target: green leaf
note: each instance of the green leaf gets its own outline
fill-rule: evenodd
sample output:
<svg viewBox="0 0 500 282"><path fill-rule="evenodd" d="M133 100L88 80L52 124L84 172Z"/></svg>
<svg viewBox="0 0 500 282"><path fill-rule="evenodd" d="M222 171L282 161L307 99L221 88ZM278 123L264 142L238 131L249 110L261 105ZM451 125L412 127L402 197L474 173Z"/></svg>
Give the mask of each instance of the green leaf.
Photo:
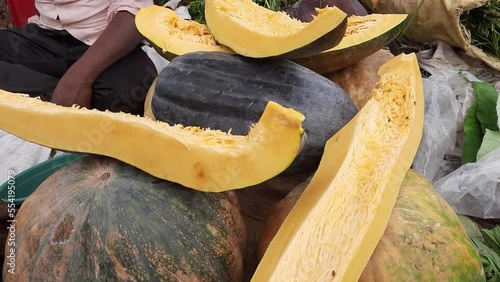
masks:
<svg viewBox="0 0 500 282"><path fill-rule="evenodd" d="M480 122L478 121L476 113L477 104L473 104L468 110L466 116L464 120L464 141L462 155L462 163L476 162L477 154L481 145L483 135Z"/></svg>
<svg viewBox="0 0 500 282"><path fill-rule="evenodd" d="M500 226L498 226L492 229L482 229L482 232L486 240L486 244L498 254L500 254Z"/></svg>
<svg viewBox="0 0 500 282"><path fill-rule="evenodd" d="M484 136L480 147L477 153L477 160L478 160L485 156L485 155L499 147L500 147L500 132L498 131L492 131L486 128L486 132Z"/></svg>
<svg viewBox="0 0 500 282"><path fill-rule="evenodd" d="M486 281L491 282L500 282L500 255L494 251L489 247L480 241L473 238L468 238L475 246L479 253L481 262L482 263L486 278Z"/></svg>
<svg viewBox="0 0 500 282"><path fill-rule="evenodd" d="M477 107L476 112L477 118L480 122L483 134L484 134L486 129L494 131L499 131L498 123L497 110L496 111L498 97L498 93L493 85L485 82L472 82L473 88L476 94L476 101Z"/></svg>

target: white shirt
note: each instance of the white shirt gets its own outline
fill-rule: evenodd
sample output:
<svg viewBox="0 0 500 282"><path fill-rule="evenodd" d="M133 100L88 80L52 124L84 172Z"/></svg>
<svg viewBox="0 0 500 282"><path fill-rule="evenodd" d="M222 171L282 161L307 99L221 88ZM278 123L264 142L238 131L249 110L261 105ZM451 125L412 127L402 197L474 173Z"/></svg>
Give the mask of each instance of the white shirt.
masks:
<svg viewBox="0 0 500 282"><path fill-rule="evenodd" d="M88 45L92 45L112 19L115 14L121 11L127 11L135 16L139 9L148 6L153 5L153 0L36 0L35 5L40 15L29 18L27 22L36 24L43 28L61 30L66 30L73 36Z"/></svg>

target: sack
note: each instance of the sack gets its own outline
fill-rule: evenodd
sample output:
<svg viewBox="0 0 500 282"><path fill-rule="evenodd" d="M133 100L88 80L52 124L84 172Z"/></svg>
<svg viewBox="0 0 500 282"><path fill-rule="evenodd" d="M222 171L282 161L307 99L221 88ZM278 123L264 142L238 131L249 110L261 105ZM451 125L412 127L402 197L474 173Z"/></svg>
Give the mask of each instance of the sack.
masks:
<svg viewBox="0 0 500 282"><path fill-rule="evenodd" d="M484 52L480 48L473 46L470 33L460 22L460 16L467 11L483 6L488 0L423 0L423 4L404 35L411 41L422 44L440 40L445 42L452 46L461 48L470 56L477 58L496 70L500 70L500 58ZM376 13L391 13L395 14L400 13L411 15L415 13L422 0L361 0L361 3ZM409 16L407 20L410 21L412 17Z"/></svg>

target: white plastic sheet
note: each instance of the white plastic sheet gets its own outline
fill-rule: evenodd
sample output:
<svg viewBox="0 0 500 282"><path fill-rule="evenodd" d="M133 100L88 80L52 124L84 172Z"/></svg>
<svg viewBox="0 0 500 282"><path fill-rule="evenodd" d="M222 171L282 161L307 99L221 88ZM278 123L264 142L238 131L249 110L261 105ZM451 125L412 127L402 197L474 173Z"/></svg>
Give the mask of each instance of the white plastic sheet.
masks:
<svg viewBox="0 0 500 282"><path fill-rule="evenodd" d="M497 148L476 162L466 164L449 174L434 183L434 187L439 194L459 213L482 218L500 218L500 148Z"/></svg>
<svg viewBox="0 0 500 282"><path fill-rule="evenodd" d="M463 123L467 110L474 103L474 93L471 85L462 76L466 77L471 81L481 81L466 69L470 69L468 65L456 55L451 47L441 42L435 42L435 48L418 53L420 67L432 75L423 79L425 106L424 131L420 145L413 163L413 168L432 182L455 169L460 162L461 150L463 137Z"/></svg>

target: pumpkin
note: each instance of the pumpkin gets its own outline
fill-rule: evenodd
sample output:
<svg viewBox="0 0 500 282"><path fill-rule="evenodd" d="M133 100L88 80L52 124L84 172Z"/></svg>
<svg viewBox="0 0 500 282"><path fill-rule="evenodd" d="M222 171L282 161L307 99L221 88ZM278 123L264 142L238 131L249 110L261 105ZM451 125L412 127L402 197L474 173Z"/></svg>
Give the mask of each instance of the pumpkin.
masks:
<svg viewBox="0 0 500 282"><path fill-rule="evenodd" d="M424 103L422 82L416 54L399 55L383 65L379 70L380 80L372 98L349 123L327 141L320 164L311 181L293 208L267 249L254 274L252 281L342 281L357 281L381 238L386 227L404 176L410 167L419 145L423 129Z"/></svg>
<svg viewBox="0 0 500 282"><path fill-rule="evenodd" d="M156 77L153 81L147 92L147 93L144 104L144 112L143 116L153 120L155 120L151 107L152 97L153 99L154 92L158 78Z"/></svg>
<svg viewBox="0 0 500 282"><path fill-rule="evenodd" d="M481 231L481 227L478 223L473 220L468 216L467 215L459 214L458 216L461 223L464 227L469 238L479 241L484 243L484 237Z"/></svg>
<svg viewBox="0 0 500 282"><path fill-rule="evenodd" d="M293 59L296 62L322 75L326 75L354 64L358 62L381 49L400 35L404 28L404 21L408 15L405 14L372 14L364 16L352 16L348 18L348 23L345 35L340 43L328 49L316 54Z"/></svg>
<svg viewBox="0 0 500 282"><path fill-rule="evenodd" d="M345 90L358 109L361 109L371 98L373 94L372 89L375 88L378 81L378 77L377 72L379 67L394 57L389 51L382 49L355 64L334 72L325 76Z"/></svg>
<svg viewBox="0 0 500 282"><path fill-rule="evenodd" d="M25 140L49 147L67 151L99 154L115 158L139 168L159 178L179 183L186 187L204 191L222 191L241 188L260 183L280 173L290 165L300 150L303 132L301 124L305 116L292 109L288 109L270 101L259 122L244 136L237 136L214 130L205 130L195 127L171 126L167 124L128 114L60 106L23 95L0 91L0 128Z"/></svg>
<svg viewBox="0 0 500 282"><path fill-rule="evenodd" d="M451 206L437 193L427 179L415 171L409 170L406 175L400 189L397 200L384 233L361 276L360 282L374 281L378 282L423 281L484 281L485 279L478 252L469 241L464 228ZM284 199L274 206L259 241L258 253L261 258L267 247L286 217L305 189L306 185L297 187Z"/></svg>
<svg viewBox="0 0 500 282"><path fill-rule="evenodd" d="M135 23L138 30L156 50L156 51L166 59L171 60L177 56L194 51L217 51L221 52L234 53L232 50L218 43L214 38L207 26L194 21L182 19L176 12L168 8L154 5L139 9L135 19Z"/></svg>
<svg viewBox="0 0 500 282"><path fill-rule="evenodd" d="M136 168L111 158L93 155L83 158L57 171L47 179L26 199L16 216L15 236L16 240L16 274L8 274L8 265L4 264L3 281L221 281L242 281L242 255L246 240L243 222L239 212L239 205L234 192L208 193L187 189L178 184L158 179Z"/></svg>
<svg viewBox="0 0 500 282"><path fill-rule="evenodd" d="M315 170L319 163L326 141L336 132L351 120L358 111L345 92L339 87L327 79L293 62L279 59L255 59L218 52L194 52L175 58L159 74L151 104L151 108L155 119L172 124L181 124L230 131L234 134L247 134L249 129L263 112L268 101L274 101L284 106L293 108L306 116L303 126L308 138L303 148L292 164L284 173L290 175Z"/></svg>
<svg viewBox="0 0 500 282"><path fill-rule="evenodd" d="M318 16L309 23L302 22L292 18L283 12L269 10L250 0L205 0L205 15L207 26L217 42L228 47L237 53L247 57L260 58L279 56L283 58L293 58L310 56L333 47L341 41L346 30L347 20L347 15L337 7L327 7L318 10Z"/></svg>

